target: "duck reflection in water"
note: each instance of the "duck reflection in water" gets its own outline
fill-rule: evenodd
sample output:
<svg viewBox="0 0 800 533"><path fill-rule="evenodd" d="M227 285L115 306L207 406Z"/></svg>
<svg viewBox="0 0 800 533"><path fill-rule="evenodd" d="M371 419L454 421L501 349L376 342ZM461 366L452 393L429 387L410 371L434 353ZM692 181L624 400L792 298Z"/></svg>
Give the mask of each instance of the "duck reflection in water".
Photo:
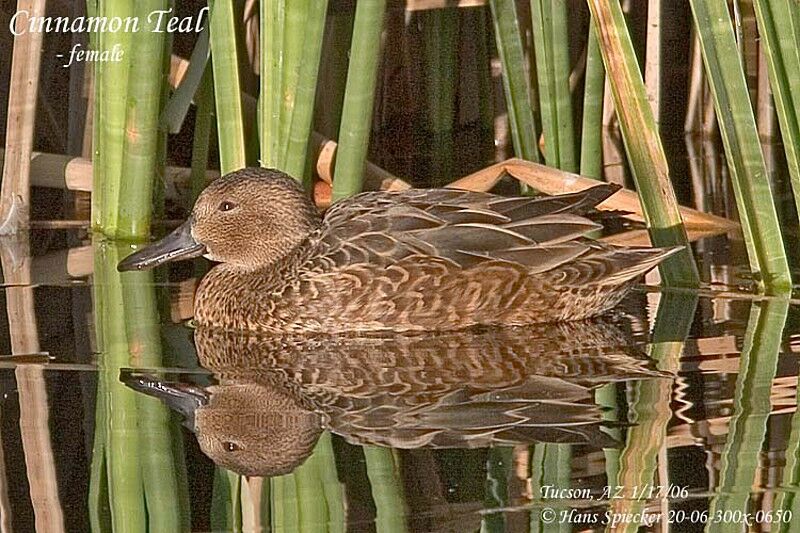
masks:
<svg viewBox="0 0 800 533"><path fill-rule="evenodd" d="M122 379L131 388L159 398L186 416L186 425L194 431L204 453L225 468L248 476L274 476L290 472L308 458L320 434L327 429L353 444L367 444L397 448L472 448L540 442L585 444L599 448L616 444L603 430L602 411L593 401L593 390L601 385L623 380L668 377L643 356L617 327L599 320L506 328L487 328L427 334L391 334L362 337L319 337L291 338L227 332L200 327L194 334L200 363L214 374L217 384L205 387L171 381L132 371L124 372Z"/></svg>

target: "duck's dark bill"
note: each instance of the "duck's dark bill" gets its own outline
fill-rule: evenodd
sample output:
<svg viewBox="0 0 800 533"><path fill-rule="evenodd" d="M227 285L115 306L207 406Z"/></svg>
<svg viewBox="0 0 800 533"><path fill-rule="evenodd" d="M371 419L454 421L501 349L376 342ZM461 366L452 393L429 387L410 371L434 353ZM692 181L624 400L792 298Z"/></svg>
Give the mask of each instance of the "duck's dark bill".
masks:
<svg viewBox="0 0 800 533"><path fill-rule="evenodd" d="M194 240L191 233L191 219L159 241L133 253L118 264L118 271L141 270L153 268L167 262L197 257L205 254L205 246Z"/></svg>
<svg viewBox="0 0 800 533"><path fill-rule="evenodd" d="M132 389L161 400L170 408L183 415L185 426L194 432L194 425L195 411L199 408L208 404L209 398L207 393L200 387L196 385L162 380L153 375L122 369L120 373L120 381Z"/></svg>

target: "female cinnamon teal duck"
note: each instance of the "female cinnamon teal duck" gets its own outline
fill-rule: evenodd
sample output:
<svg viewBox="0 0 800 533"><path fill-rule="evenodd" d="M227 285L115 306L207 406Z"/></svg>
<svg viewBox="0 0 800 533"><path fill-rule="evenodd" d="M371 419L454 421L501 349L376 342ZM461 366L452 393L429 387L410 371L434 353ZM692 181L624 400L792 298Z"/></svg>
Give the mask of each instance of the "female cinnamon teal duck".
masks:
<svg viewBox="0 0 800 533"><path fill-rule="evenodd" d="M220 263L203 278L195 297L195 321L201 325L277 333L452 330L478 325L516 325L581 319L601 314L619 302L638 277L678 249L618 247L583 237L586 233L602 227L585 216L617 189L605 184L577 193L548 197L509 197L452 189L412 190L400 192L366 192L335 204L322 216L295 180L275 169L245 168L215 180L199 196L188 221L164 239L129 256L118 265L120 270L149 268L165 262L202 255Z"/></svg>

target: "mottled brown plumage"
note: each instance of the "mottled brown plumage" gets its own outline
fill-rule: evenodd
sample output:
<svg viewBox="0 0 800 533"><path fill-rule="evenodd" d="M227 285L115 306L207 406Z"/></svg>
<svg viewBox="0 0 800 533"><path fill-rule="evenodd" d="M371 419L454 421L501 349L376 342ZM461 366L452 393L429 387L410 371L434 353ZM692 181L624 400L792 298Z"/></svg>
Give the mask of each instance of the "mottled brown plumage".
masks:
<svg viewBox="0 0 800 533"><path fill-rule="evenodd" d="M142 250L121 263L121 268L137 268L199 253L219 263L202 281L195 298L195 319L200 325L276 333L331 333L349 331L410 331L453 330L479 325L516 325L581 319L598 315L619 302L637 278L676 250L670 249L616 247L583 237L601 226L585 216L617 189L610 185L600 185L587 191L552 197L503 197L491 194L448 189L364 193L337 203L321 218L296 181L278 171L248 168L217 179L199 196L187 229L180 230L184 249L165 251L160 243L152 251Z"/></svg>
<svg viewBox="0 0 800 533"><path fill-rule="evenodd" d="M188 412L202 450L226 468L251 475L275 475L290 471L309 454L324 428L340 435L350 443L409 448L469 448L537 442L581 443L599 447L613 444L601 429L601 411L593 402L594 387L621 380L668 376L655 368L618 328L598 320L508 328L487 328L419 334L385 334L366 336L308 336L284 337L227 332L214 328L197 328L195 339L200 363L213 372L219 384L190 393L189 398L203 397ZM178 386L150 379L125 380L137 389L166 399L182 397Z"/></svg>

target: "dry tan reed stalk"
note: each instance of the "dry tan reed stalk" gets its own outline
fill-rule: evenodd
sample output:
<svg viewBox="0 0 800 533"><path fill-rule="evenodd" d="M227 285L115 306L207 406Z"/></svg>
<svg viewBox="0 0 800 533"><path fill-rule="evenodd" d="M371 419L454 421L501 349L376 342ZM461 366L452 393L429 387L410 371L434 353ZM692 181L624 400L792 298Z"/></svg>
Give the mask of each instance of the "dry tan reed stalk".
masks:
<svg viewBox="0 0 800 533"><path fill-rule="evenodd" d="M6 157L4 161L0 194L0 234L12 234L29 226L30 182L30 157L32 151L42 45L44 32L26 32L21 35L15 36L12 57L5 149ZM18 0L16 12L27 11L29 17L40 17L45 15L46 0Z"/></svg>
<svg viewBox="0 0 800 533"><path fill-rule="evenodd" d="M704 88L704 70L702 58L702 52L696 32L692 29L692 41L690 47L690 53L691 57L690 64L689 87L687 109L683 132L687 133L699 131L700 127Z"/></svg>
<svg viewBox="0 0 800 533"><path fill-rule="evenodd" d="M12 533L11 520L12 522L11 505L8 492L8 483L6 474L5 459L2 446L0 446L0 533ZM0 440L2 439L2 435L0 433Z"/></svg>
<svg viewBox="0 0 800 533"><path fill-rule="evenodd" d="M59 532L64 530L64 519L59 497L55 463L48 422L48 401L43 369L42 365L24 364L16 367L15 372L19 396L21 440L25 457L30 494L37 531ZM8 238L0 244L0 258L5 283L10 286L6 288L7 313L12 354L31 354L40 352L30 267L31 261L27 233L13 238Z"/></svg>
<svg viewBox="0 0 800 533"><path fill-rule="evenodd" d="M568 193L586 189L599 184L596 180L516 158L513 158L486 168L451 183L448 187L487 191L496 185L503 175L507 174L529 185L540 192L551 195ZM739 226L736 222L689 208L680 206L680 211L686 225L698 230L702 229L710 231L714 229L724 232L736 230ZM598 206L601 209L628 211L626 217L639 222L643 221L643 214L637 193L627 189L622 189Z"/></svg>
<svg viewBox="0 0 800 533"><path fill-rule="evenodd" d="M646 45L645 78L647 97L657 124L661 121L661 112L662 62L661 58L662 48L662 0L649 0L647 11L647 36Z"/></svg>

